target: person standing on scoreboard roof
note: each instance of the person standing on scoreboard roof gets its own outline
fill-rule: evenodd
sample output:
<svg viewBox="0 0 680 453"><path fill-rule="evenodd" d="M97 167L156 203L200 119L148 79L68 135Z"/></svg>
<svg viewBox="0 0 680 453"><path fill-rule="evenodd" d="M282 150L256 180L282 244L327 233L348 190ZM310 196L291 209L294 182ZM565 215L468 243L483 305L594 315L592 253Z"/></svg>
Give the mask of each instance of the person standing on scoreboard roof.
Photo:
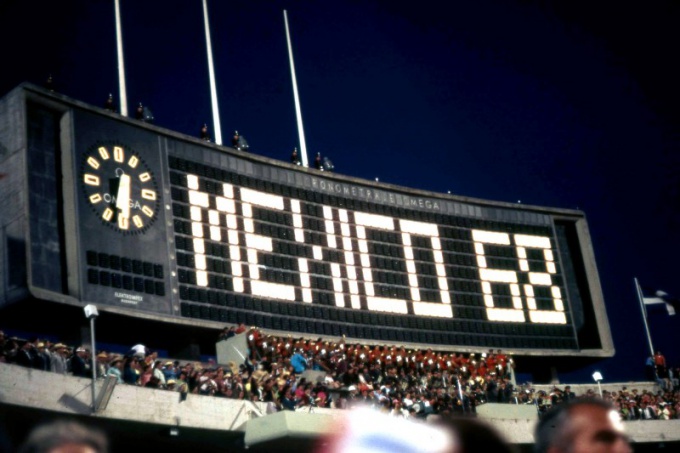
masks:
<svg viewBox="0 0 680 453"><path fill-rule="evenodd" d="M609 402L599 399L576 399L554 407L543 415L535 427L534 453L597 453L601 452L620 453L632 453L632 449L624 432L623 424L616 409Z"/></svg>
<svg viewBox="0 0 680 453"><path fill-rule="evenodd" d="M657 377L661 379L667 377L666 360L664 356L661 351L657 350L654 356L654 361L656 372Z"/></svg>
<svg viewBox="0 0 680 453"><path fill-rule="evenodd" d="M135 112L135 118L138 120L149 123L153 123L154 119L153 115L148 107L145 106L140 102Z"/></svg>
<svg viewBox="0 0 680 453"><path fill-rule="evenodd" d="M51 74L49 74L47 79L46 82L46 87L50 92L54 92L54 80Z"/></svg>
<svg viewBox="0 0 680 453"><path fill-rule="evenodd" d="M654 361L654 356L650 355L646 360L645 364L646 376L647 380L651 381L655 381L656 379L656 369Z"/></svg>
<svg viewBox="0 0 680 453"><path fill-rule="evenodd" d="M318 152L314 163L316 169L319 170L323 171L322 161L321 157L320 152Z"/></svg>
<svg viewBox="0 0 680 453"><path fill-rule="evenodd" d="M322 170L325 171L330 172L334 171L334 165L332 161L327 157L322 158Z"/></svg>
<svg viewBox="0 0 680 453"><path fill-rule="evenodd" d="M291 163L295 165L301 165L301 163L297 148L294 148L291 155Z"/></svg>
<svg viewBox="0 0 680 453"><path fill-rule="evenodd" d="M208 128L207 124L203 123L205 124L201 127L200 134L200 138L205 141L208 142L210 142L210 138L208 132Z"/></svg>
<svg viewBox="0 0 680 453"><path fill-rule="evenodd" d="M235 131L233 136L232 139L232 146L236 149L240 151L247 151L249 150L249 146L247 142L243 136L239 135L238 131Z"/></svg>
<svg viewBox="0 0 680 453"><path fill-rule="evenodd" d="M104 107L107 111L111 112L115 112L115 108L112 94L109 94Z"/></svg>

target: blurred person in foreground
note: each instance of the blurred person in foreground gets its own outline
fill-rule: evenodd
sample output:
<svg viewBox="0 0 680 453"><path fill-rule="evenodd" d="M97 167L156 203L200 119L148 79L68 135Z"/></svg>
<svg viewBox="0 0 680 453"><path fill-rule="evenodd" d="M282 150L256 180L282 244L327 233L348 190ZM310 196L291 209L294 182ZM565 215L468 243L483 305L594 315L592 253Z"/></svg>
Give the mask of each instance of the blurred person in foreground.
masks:
<svg viewBox="0 0 680 453"><path fill-rule="evenodd" d="M534 453L578 453L582 452L593 453L603 452L622 453L632 453L632 449L624 432L623 424L617 411L610 403L599 399L582 398L569 401L553 408L543 415L536 426Z"/></svg>
<svg viewBox="0 0 680 453"><path fill-rule="evenodd" d="M35 427L30 433L27 439L17 452L22 453L108 453L108 441L106 436L103 432L72 421L57 421Z"/></svg>
<svg viewBox="0 0 680 453"><path fill-rule="evenodd" d="M512 453L516 451L494 427L487 423L478 419L460 415L458 416L443 416L436 419L435 424L453 433L454 437L458 440L458 448L454 450L457 453L471 453L475 452L494 453Z"/></svg>
<svg viewBox="0 0 680 453"><path fill-rule="evenodd" d="M502 436L486 423L470 418L434 416L426 421L391 416L366 407L358 407L349 411L341 423L341 429L338 433L322 438L315 451L319 453L390 453L394 452L407 453L470 453L474 452L495 453L512 453L512 449Z"/></svg>

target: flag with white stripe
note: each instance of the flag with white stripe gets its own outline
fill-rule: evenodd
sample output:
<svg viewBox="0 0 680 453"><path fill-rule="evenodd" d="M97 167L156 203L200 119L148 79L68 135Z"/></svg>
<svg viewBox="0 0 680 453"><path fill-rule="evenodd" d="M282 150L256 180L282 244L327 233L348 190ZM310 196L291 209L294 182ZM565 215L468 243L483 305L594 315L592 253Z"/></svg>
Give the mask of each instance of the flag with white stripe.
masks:
<svg viewBox="0 0 680 453"><path fill-rule="evenodd" d="M643 295L643 301L645 305L665 304L667 310L669 315L676 315L676 310L680 305L680 301L676 298L672 297L667 293L660 290L653 291L653 295Z"/></svg>

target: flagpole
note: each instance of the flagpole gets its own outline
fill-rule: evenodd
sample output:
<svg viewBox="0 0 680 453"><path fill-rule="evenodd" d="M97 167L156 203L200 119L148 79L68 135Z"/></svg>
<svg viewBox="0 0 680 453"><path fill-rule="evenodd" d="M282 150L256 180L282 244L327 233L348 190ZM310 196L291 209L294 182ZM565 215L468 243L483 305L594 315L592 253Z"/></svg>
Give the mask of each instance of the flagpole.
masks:
<svg viewBox="0 0 680 453"><path fill-rule="evenodd" d="M121 27L121 22L119 0L115 0L115 10L117 51L118 67L120 102L120 112L122 116L128 116L127 99L125 77L125 72L123 54L122 32Z"/></svg>
<svg viewBox="0 0 680 453"><path fill-rule="evenodd" d="M208 62L211 97L211 101L213 116L213 120L215 135L215 143L218 145L222 145L222 139L218 106L216 91L216 88L212 50L209 23L207 5L207 0L203 0L203 6L205 30L207 53Z"/></svg>
<svg viewBox="0 0 680 453"><path fill-rule="evenodd" d="M308 163L306 145L302 121L301 111L297 86L296 76L293 58L293 54L286 10L283 11L288 49L290 66L292 81L298 128L300 143L300 150L302 166L308 167Z"/></svg>
<svg viewBox="0 0 680 453"><path fill-rule="evenodd" d="M645 329L649 345L650 351L652 358L654 355L654 350L651 337L650 330L648 325L646 309L644 304L642 292L638 281L635 276L634 281L639 301L641 308Z"/></svg>
<svg viewBox="0 0 680 453"><path fill-rule="evenodd" d="M456 377L457 381L457 384L460 402L461 402L461 407L463 411L464 414L465 412L464 400L462 388L460 381L460 377L458 376Z"/></svg>

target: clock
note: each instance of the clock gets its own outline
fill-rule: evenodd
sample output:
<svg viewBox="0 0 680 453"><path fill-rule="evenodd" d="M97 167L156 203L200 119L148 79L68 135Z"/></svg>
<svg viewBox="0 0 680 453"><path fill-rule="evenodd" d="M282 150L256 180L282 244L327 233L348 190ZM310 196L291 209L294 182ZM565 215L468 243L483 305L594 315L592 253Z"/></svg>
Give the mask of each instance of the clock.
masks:
<svg viewBox="0 0 680 453"><path fill-rule="evenodd" d="M144 233L154 222L158 214L160 202L157 182L153 173L140 156L129 147L118 144L112 145L99 145L94 147L83 156L80 182L85 194L86 201L101 221L115 231L126 235Z"/></svg>

